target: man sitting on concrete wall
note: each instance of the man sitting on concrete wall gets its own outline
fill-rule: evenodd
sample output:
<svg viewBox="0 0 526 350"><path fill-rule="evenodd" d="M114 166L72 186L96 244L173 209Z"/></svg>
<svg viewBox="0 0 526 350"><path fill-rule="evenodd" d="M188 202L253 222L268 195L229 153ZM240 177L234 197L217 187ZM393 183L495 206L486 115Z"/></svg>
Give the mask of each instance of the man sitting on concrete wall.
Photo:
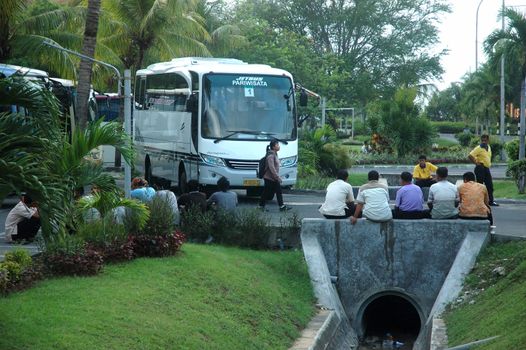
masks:
<svg viewBox="0 0 526 350"><path fill-rule="evenodd" d="M493 225L493 220L490 205L488 192L486 186L476 182L476 178L474 172L467 172L463 174L463 183L459 189L460 204L459 205L459 218L463 219L478 220L489 220L491 225Z"/></svg>
<svg viewBox="0 0 526 350"><path fill-rule="evenodd" d="M429 211L423 209L424 201L423 194L421 188L412 183L412 175L408 172L402 172L400 176L400 189L397 191L395 207L393 210L393 218L398 219L420 219L429 217Z"/></svg>
<svg viewBox="0 0 526 350"><path fill-rule="evenodd" d="M392 219L392 213L389 204L389 195L387 186L378 182L379 178L379 172L373 170L368 173L368 182L360 187L356 201L356 208L354 214L350 219L352 224L356 224L357 218L361 217L363 208L363 216L370 220L378 222L388 221Z"/></svg>
<svg viewBox="0 0 526 350"><path fill-rule="evenodd" d="M437 183L431 186L429 190L428 205L431 210L431 218L436 219L453 219L458 217L458 210L459 196L457 186L447 181L448 173L448 169L445 167L439 167L436 172L437 179Z"/></svg>
<svg viewBox="0 0 526 350"><path fill-rule="evenodd" d="M348 171L344 169L340 169L337 174L337 179L329 184L327 187L325 201L319 209L319 211L326 219L342 219L350 217L354 212L355 208L354 203L353 187L347 182L348 178Z"/></svg>

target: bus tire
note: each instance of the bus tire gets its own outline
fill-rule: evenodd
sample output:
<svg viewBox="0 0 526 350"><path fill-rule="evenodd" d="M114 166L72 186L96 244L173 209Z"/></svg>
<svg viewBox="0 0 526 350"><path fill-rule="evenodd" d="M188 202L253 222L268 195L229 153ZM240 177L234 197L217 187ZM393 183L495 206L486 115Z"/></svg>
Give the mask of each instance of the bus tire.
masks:
<svg viewBox="0 0 526 350"><path fill-rule="evenodd" d="M246 190L246 192L247 196L252 197L261 197L263 191L263 187L248 187Z"/></svg>
<svg viewBox="0 0 526 350"><path fill-rule="evenodd" d="M145 168L144 177L147 182L148 180L148 183L152 183L153 179L151 163L149 156L146 156L145 161Z"/></svg>
<svg viewBox="0 0 526 350"><path fill-rule="evenodd" d="M178 182L178 186L179 194L183 194L188 192L188 185L186 172L184 168L184 166L181 172L180 170Z"/></svg>

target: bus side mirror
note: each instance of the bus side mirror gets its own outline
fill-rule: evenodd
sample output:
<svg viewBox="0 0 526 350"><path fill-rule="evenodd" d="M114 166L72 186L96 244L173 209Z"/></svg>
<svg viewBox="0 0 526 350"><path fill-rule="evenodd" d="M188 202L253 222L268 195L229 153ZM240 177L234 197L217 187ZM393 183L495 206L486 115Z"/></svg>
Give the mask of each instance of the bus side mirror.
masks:
<svg viewBox="0 0 526 350"><path fill-rule="evenodd" d="M189 112L194 113L198 111L198 94L196 93L192 93L187 100L186 109Z"/></svg>
<svg viewBox="0 0 526 350"><path fill-rule="evenodd" d="M308 100L308 96L307 92L303 89L301 89L299 98L299 102L300 106L304 106L303 107L307 106Z"/></svg>

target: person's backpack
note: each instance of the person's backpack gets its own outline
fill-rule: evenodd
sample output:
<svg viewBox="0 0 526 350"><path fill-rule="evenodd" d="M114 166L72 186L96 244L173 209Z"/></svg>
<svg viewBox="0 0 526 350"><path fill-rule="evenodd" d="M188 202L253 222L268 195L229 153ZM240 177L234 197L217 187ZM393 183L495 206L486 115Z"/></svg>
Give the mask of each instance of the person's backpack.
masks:
<svg viewBox="0 0 526 350"><path fill-rule="evenodd" d="M260 179L263 179L265 173L266 167L266 160L267 156L266 155L260 159L258 165L257 173L257 177Z"/></svg>

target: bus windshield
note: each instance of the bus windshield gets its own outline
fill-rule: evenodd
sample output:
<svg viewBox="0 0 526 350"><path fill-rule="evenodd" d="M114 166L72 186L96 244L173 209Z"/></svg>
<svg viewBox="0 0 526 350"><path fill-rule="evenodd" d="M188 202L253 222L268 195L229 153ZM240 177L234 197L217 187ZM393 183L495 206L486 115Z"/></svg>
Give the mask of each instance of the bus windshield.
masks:
<svg viewBox="0 0 526 350"><path fill-rule="evenodd" d="M242 140L266 140L274 138L282 140L294 140L296 136L296 129L294 95L291 78L283 76L252 75L240 74L208 74L203 77L203 99L201 129L201 134L203 138Z"/></svg>

